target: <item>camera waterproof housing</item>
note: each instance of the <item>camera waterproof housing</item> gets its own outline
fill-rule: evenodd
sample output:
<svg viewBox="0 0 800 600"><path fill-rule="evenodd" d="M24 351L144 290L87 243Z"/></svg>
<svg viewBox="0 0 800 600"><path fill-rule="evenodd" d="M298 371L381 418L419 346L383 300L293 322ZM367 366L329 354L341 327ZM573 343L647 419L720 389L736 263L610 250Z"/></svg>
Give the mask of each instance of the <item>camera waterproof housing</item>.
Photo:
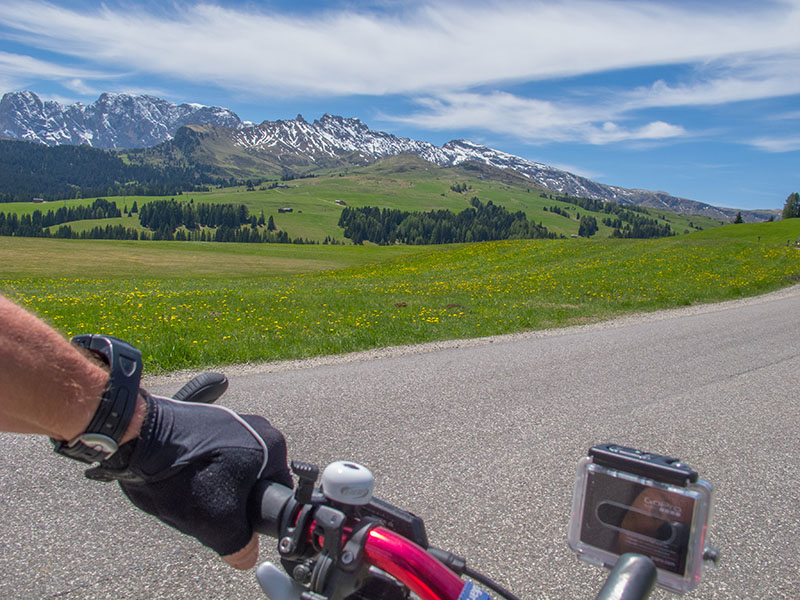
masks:
<svg viewBox="0 0 800 600"><path fill-rule="evenodd" d="M712 484L698 477L698 473L677 459L612 444L593 446L578 463L568 535L568 544L582 560L611 569L624 553L637 553L649 557L657 568L657 585L683 594L697 586L706 557L716 557L715 550L706 548L706 537L711 511Z"/></svg>

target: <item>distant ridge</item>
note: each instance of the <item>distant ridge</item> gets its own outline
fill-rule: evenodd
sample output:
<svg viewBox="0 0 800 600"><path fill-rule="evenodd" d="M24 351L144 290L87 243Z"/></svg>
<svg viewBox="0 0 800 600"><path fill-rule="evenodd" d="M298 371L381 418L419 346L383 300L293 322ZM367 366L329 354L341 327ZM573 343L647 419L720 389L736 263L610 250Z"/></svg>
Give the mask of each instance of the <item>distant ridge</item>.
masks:
<svg viewBox="0 0 800 600"><path fill-rule="evenodd" d="M0 137L37 142L50 146L87 144L100 149L145 148L163 145L166 152L176 147L199 164L210 166L237 176L245 172L312 171L342 165L362 166L403 153L413 154L441 167L477 163L519 174L532 184L560 194L662 209L685 214L695 214L731 221L738 211L672 196L664 192L605 185L577 175L465 140L454 140L440 146L373 130L358 119L327 114L309 124L300 114L293 120L265 121L257 125L244 122L230 109L192 104L175 104L155 97L120 94L102 94L93 104L65 106L53 101L42 101L33 91L6 93L0 101ZM741 211L745 221L765 221L779 211Z"/></svg>

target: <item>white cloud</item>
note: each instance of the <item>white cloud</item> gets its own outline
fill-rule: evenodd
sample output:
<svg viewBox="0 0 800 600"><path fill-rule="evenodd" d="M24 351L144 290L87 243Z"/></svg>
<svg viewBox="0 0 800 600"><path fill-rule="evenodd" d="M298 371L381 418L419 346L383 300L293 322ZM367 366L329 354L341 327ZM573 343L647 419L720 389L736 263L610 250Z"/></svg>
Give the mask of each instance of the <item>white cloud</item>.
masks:
<svg viewBox="0 0 800 600"><path fill-rule="evenodd" d="M583 177L594 180L599 180L606 176L605 174L595 170L591 170L584 167L568 163L556 162L548 162L548 165L557 169Z"/></svg>
<svg viewBox="0 0 800 600"><path fill-rule="evenodd" d="M0 74L5 77L19 80L28 79L34 76L40 78L65 81L73 81L85 78L92 78L109 77L109 73L89 69L85 69L61 65L56 63L42 60L25 55L11 53L0 51Z"/></svg>
<svg viewBox="0 0 800 600"><path fill-rule="evenodd" d="M780 138L761 137L750 141L750 145L771 153L778 153L791 152L800 150L800 137Z"/></svg>
<svg viewBox="0 0 800 600"><path fill-rule="evenodd" d="M627 109L708 105L718 105L734 102L796 95L800 94L800 44L794 53L731 57L726 60L700 66L693 82L672 86L660 79L648 87L641 87L621 95L619 99Z"/></svg>
<svg viewBox="0 0 800 600"><path fill-rule="evenodd" d="M83 96L101 93L101 90L89 85L81 78L73 78L63 82L63 86Z"/></svg>
<svg viewBox="0 0 800 600"><path fill-rule="evenodd" d="M660 121L655 121L631 128L621 122L628 119L613 97L609 97L602 103L583 105L564 103L559 104L541 100L524 98L502 92L488 94L464 93L444 94L436 98L423 98L418 101L424 110L407 116L382 116L386 120L411 124L419 127L435 130L477 129L517 138L529 144L537 144L545 142L580 142L594 144L604 144L627 141L654 141L687 136L688 132L683 127Z"/></svg>
<svg viewBox="0 0 800 600"><path fill-rule="evenodd" d="M779 113L777 114L769 115L769 118L773 120L800 120L800 110L796 111L791 111Z"/></svg>
<svg viewBox="0 0 800 600"><path fill-rule="evenodd" d="M254 90L261 95L427 93L463 90L492 83L544 79L639 66L727 60L753 53L799 54L800 6L799 0L762 2L749 6L724 3L663 3L617 0L602 2L583 0L522 3L509 0L484 2L442 2L431 5L414 5L396 13L342 9L305 16L288 16L273 12L227 8L209 3L185 4L152 15L123 5L79 12L48 3L21 0L0 5L0 19L17 41L90 61L105 68L163 75L190 81L211 80L223 86Z"/></svg>
<svg viewBox="0 0 800 600"><path fill-rule="evenodd" d="M604 144L625 141L647 141L662 140L685 136L687 133L683 127L660 121L655 121L636 128L622 128L615 123L605 122L601 128L591 125L587 126L588 135L585 141L595 144Z"/></svg>

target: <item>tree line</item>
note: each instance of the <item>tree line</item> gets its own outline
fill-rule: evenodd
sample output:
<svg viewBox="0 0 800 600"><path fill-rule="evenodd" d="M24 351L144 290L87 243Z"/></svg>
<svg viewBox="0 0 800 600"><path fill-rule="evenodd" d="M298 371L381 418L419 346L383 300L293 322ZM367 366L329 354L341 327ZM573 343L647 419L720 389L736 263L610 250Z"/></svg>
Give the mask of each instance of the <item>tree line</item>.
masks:
<svg viewBox="0 0 800 600"><path fill-rule="evenodd" d="M102 239L125 240L144 240L150 238L144 233L140 233L137 229L123 226L124 225L106 225L105 227L97 226L89 230L84 230L79 232L73 231L69 225L61 225L52 235L49 230L43 230L43 235L38 237L50 237L64 239Z"/></svg>
<svg viewBox="0 0 800 600"><path fill-rule="evenodd" d="M54 211L49 209L46 214L37 209L31 214L18 215L14 213L6 214L0 211L0 235L7 236L38 237L48 237L50 227L72 221L102 219L121 217L121 212L114 202L110 202L102 198L98 198L91 205L74 207L61 207Z"/></svg>
<svg viewBox="0 0 800 600"><path fill-rule="evenodd" d="M635 219L633 223L624 223L623 227L616 226L612 232L611 237L618 238L627 238L644 239L670 236L675 235L668 224L661 224L655 219L649 219L645 217Z"/></svg>
<svg viewBox="0 0 800 600"><path fill-rule="evenodd" d="M624 206L616 203L586 198L576 198L565 196L555 198L560 201L572 204L589 211L613 215L602 219L603 224L613 229L611 237L620 238L648 238L665 237L675 235L669 224L661 223L657 219L648 217L646 209L635 206ZM579 220L583 219L579 216Z"/></svg>
<svg viewBox="0 0 800 600"><path fill-rule="evenodd" d="M299 237L291 239L286 231L277 231L272 216L266 222L263 211L258 218L250 214L246 205L194 203L193 199L188 202L178 202L174 198L169 200L157 200L148 203L139 208L139 221L142 226L152 230L149 239L172 241L203 241L250 243L279 243L312 244L317 242Z"/></svg>
<svg viewBox="0 0 800 600"><path fill-rule="evenodd" d="M159 167L146 163L126 162L116 153L85 146L59 146L51 147L31 142L0 140L0 202L25 202L37 197L47 201L99 196L136 195L176 195L184 191L197 191L207 189L211 185L218 185L230 182L215 175L208 169L201 166L182 166L170 165Z"/></svg>
<svg viewBox="0 0 800 600"><path fill-rule="evenodd" d="M411 245L430 244L463 243L510 239L537 239L558 237L543 226L528 220L522 211L513 213L489 200L485 205L476 196L470 200L471 207L457 213L447 210L434 210L427 212L413 212L369 206L355 208L347 207L343 209L338 225L344 229L344 236L351 239L354 244L361 244L366 241L381 245L400 243Z"/></svg>
<svg viewBox="0 0 800 600"><path fill-rule="evenodd" d="M200 229L192 230L179 229L173 233L167 229L159 229L149 234L145 232L141 239L168 241L230 242L247 243L317 244L317 242L299 237L291 239L286 231L270 231L255 229L249 227L237 228L226 226L221 226L213 230Z"/></svg>
<svg viewBox="0 0 800 600"><path fill-rule="evenodd" d="M236 228L248 224L258 227L265 224L263 213L259 219L250 216L247 205L217 204L201 203L195 204L193 200L189 202L178 202L173 198L169 200L156 200L143 205L139 210L139 220L141 225L152 230L168 229L173 232L181 226L192 231L201 227L208 227L215 228L219 227Z"/></svg>
<svg viewBox="0 0 800 600"><path fill-rule="evenodd" d="M317 242L299 237L291 239L285 231L274 232L253 230L249 228L236 229L223 226L213 230L201 230L187 231L182 229L172 232L163 229L151 232L138 230L120 225L108 225L104 227L98 226L91 229L78 232L72 230L69 225L61 225L53 234L48 230L41 231L39 235L25 237L41 237L67 239L98 239L152 241L185 241L208 242L262 243L305 244L316 244ZM336 243L330 240L325 243Z"/></svg>
<svg viewBox="0 0 800 600"><path fill-rule="evenodd" d="M213 204L177 202L173 199L153 201L139 208L135 202L129 214L138 213L140 224L148 229L144 231L118 224L99 226L77 232L67 223L72 221L117 218L123 214L115 203L98 197L90 206L72 207L63 207L43 213L39 210L24 215L0 213L0 236L35 237L69 239L162 240L173 241L202 241L249 243L276 243L313 244L318 243L301 237L290 238L286 231L278 231L271 216L267 224L263 212L257 217L250 215L246 205ZM334 244L334 240L326 239L326 243Z"/></svg>
<svg viewBox="0 0 800 600"><path fill-rule="evenodd" d="M543 207L544 212L551 212L571 219L571 215L565 210L561 208L556 205L548 207Z"/></svg>
<svg viewBox="0 0 800 600"><path fill-rule="evenodd" d="M20 216L15 213L7 214L0 212L0 235L19 235L27 237L41 237L43 229L71 221L113 218L121 216L121 212L116 203L110 202L102 198L98 198L91 205L74 207L61 207L54 211L50 209L45 213L37 209L33 213Z"/></svg>

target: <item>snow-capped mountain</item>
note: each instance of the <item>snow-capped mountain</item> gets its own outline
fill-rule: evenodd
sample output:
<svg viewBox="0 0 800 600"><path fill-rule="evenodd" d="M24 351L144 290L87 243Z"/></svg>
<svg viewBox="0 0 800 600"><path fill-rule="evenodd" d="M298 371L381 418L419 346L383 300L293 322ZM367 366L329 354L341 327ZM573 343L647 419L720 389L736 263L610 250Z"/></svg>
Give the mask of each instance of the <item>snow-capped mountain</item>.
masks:
<svg viewBox="0 0 800 600"><path fill-rule="evenodd" d="M44 101L31 91L5 93L0 102L0 137L41 143L49 146L86 144L101 149L134 148L149 147L171 139L180 127L191 124L209 124L234 128L242 126L239 117L229 109L192 104L175 104L152 96L103 93L96 101L88 105L78 104L64 105L50 100Z"/></svg>
<svg viewBox="0 0 800 600"><path fill-rule="evenodd" d="M417 141L370 129L358 119L335 116L327 114L310 124L299 114L295 120L265 121L258 125L241 129L232 133L234 143L244 149L284 154L293 153L305 156L313 161L338 159L355 154L370 162L405 152L416 154L429 161L444 166L437 158L439 148L429 143Z"/></svg>
<svg viewBox="0 0 800 600"><path fill-rule="evenodd" d="M258 125L232 131L230 135L234 144L250 153L263 153L273 155L298 155L323 166L336 159L366 164L402 153L411 153L442 167L450 167L469 162L478 162L495 168L511 170L523 176L532 183L561 194L657 208L727 220L736 215L736 210L715 207L688 199L673 197L667 193L605 185L568 172L465 140L453 140L440 147L427 142L400 137L384 132L371 130L357 118L344 118L327 114L310 124L300 115L294 120L265 121ZM746 220L766 220L769 216L766 211L742 211Z"/></svg>
<svg viewBox="0 0 800 600"><path fill-rule="evenodd" d="M172 142L185 153L192 154L199 163L230 169L235 165L250 172L301 169L306 172L319 168L341 165L362 165L403 153L411 153L441 167L450 167L470 162L516 173L532 183L561 194L671 210L729 220L738 211L724 209L658 192L605 185L559 169L464 140L455 140L439 146L371 129L357 118L344 118L327 114L309 124L300 114L293 120L265 121L257 125L243 121L229 109L191 104L176 104L150 96L133 96L122 94L103 94L92 104L63 105L52 101L43 101L33 92L6 93L0 102L0 137L37 142L51 146L88 144L102 149L144 148ZM743 211L744 220L765 220L776 211ZM223 156L230 158L226 166L210 164ZM204 145L214 151L202 152Z"/></svg>

